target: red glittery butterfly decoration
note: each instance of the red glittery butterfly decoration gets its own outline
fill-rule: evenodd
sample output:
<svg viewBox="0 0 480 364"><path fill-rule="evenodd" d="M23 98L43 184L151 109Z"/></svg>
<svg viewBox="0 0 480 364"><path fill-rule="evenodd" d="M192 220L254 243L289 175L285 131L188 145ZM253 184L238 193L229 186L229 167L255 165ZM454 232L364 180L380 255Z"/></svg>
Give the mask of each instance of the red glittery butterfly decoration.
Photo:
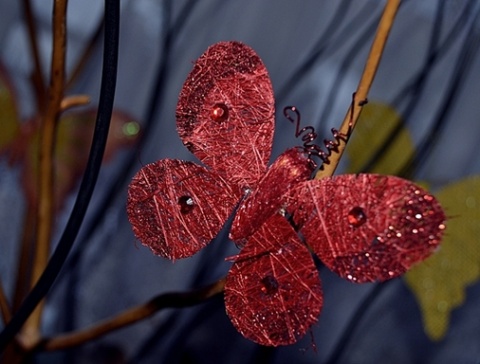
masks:
<svg viewBox="0 0 480 364"><path fill-rule="evenodd" d="M432 196L411 182L395 177L369 174L340 176L318 180L310 180L314 168L306 146L287 150L267 169L274 129L274 101L271 83L265 66L252 49L238 42L222 42L211 46L196 62L181 91L176 111L177 129L185 146L208 167L203 167L191 162L164 159L143 167L132 180L128 193L127 212L136 237L156 254L173 260L193 255L211 241L218 233L233 210L238 205L229 237L243 248L237 256L230 258L234 262L226 278L225 291L226 311L234 326L246 337L260 344L274 346L294 343L317 321L323 301L320 279L311 254L310 249L333 271L354 282L380 281L399 276L414 263L424 259L435 250L443 234L445 216L440 206ZM279 211L286 211L290 217L288 221Z"/></svg>

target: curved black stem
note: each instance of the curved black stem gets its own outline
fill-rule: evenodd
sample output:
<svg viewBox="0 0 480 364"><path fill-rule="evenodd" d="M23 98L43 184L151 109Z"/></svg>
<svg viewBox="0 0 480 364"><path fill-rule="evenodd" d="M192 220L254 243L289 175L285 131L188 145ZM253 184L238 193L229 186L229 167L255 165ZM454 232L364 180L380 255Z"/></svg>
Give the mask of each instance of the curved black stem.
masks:
<svg viewBox="0 0 480 364"><path fill-rule="evenodd" d="M173 0L164 1L163 14L163 26L159 35L161 39L161 57L153 77L154 81L149 100L143 117L142 132L137 143L135 150L128 155L120 170L112 180L113 182L102 196L91 218L92 223L84 227L81 243L81 248L74 248L66 264L66 268L60 279L68 279L69 292L66 296L64 315L66 324L63 330L70 331L76 328L74 311L78 302L75 288L79 284L80 266L88 245L93 242L92 237L97 231L98 227L102 225L106 216L105 212L118 202L118 196L124 196L121 192L127 186L130 172L138 161L138 151L146 142L147 138L151 133L149 132L155 121L155 116L162 105L163 95L171 64L171 49L177 35L194 12L197 2L190 0L186 2L179 12L178 16L172 21L172 12ZM174 324L175 320L171 320L172 324L164 323L168 332ZM71 355L75 355L75 351L70 351ZM178 317L174 312L173 317ZM94 265L96 262L88 262Z"/></svg>
<svg viewBox="0 0 480 364"><path fill-rule="evenodd" d="M98 177L106 143L113 106L116 82L118 53L120 9L119 0L105 0L105 33L103 65L101 90L93 140L87 165L75 204L64 231L56 248L45 270L37 283L24 301L16 314L0 334L0 354L20 329L37 305L45 296L53 284L61 269L72 247L84 218Z"/></svg>
<svg viewBox="0 0 480 364"><path fill-rule="evenodd" d="M175 37L193 12L196 1L190 0L185 5L172 25L171 18L171 1L164 1L163 24L161 32L162 43L161 47L162 55L155 73L153 85L146 111L143 117L142 132L136 145L136 149L129 154L115 177L98 202L98 206L89 220L94 223L84 226L81 241L81 248L74 248L66 264L66 268L59 279L68 279L69 292L66 296L65 309L63 314L66 319L65 331L72 331L75 327L75 308L78 302L75 288L78 284L80 275L79 268L88 246L94 241L92 237L97 231L98 227L103 224L106 216L105 211L114 206L120 196L124 198L122 192L128 183L131 172L138 160L138 151L144 145L154 123L156 113L161 107L166 82L169 72L171 48ZM94 261L88 264L95 265Z"/></svg>
<svg viewBox="0 0 480 364"><path fill-rule="evenodd" d="M147 105L147 109L143 118L142 131L137 142L135 151L128 156L120 171L117 173L116 178L111 178L114 182L110 185L99 204L91 220L95 222L93 225L88 226L82 235L82 239L86 244L96 231L97 227L101 225L106 216L105 212L114 202L128 183L128 178L131 174L130 172L138 161L137 149L141 149L150 133L150 130L154 123L157 111L161 109L165 86L168 75L170 62L170 54L174 38L193 12L194 8L197 2L190 0L180 12L180 14L174 24L170 26L170 2L165 2L164 27L162 31L165 35L163 38L161 47L163 54L156 72L154 76L154 81L150 99ZM82 254L84 250L77 249L72 254L67 264L70 271L78 266Z"/></svg>

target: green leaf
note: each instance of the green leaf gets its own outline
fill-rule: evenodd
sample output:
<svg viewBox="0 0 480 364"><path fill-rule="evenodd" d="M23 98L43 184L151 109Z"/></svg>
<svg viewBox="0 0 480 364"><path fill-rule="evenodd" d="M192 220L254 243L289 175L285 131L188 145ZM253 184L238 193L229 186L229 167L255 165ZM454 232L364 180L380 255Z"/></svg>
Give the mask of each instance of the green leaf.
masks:
<svg viewBox="0 0 480 364"><path fill-rule="evenodd" d="M412 290L420 305L427 335L433 340L441 340L447 332L451 311L462 304L465 299L465 291L468 285L480 279L480 176L474 176L451 184L441 190L435 194L449 218L446 224L447 228L442 242L439 251L422 263L415 267L405 275L406 282Z"/></svg>
<svg viewBox="0 0 480 364"><path fill-rule="evenodd" d="M369 102L363 109L359 120L348 143L346 151L349 160L349 164L347 170L348 173L356 173L362 170L370 160L374 157L375 153L379 153L380 157L368 171L371 173L396 174L399 168L405 164L408 159L414 152L414 144L407 129L403 127L403 122L398 112L392 106L378 102ZM398 132L391 141L386 140L398 127ZM388 147L383 151L379 150L385 142Z"/></svg>

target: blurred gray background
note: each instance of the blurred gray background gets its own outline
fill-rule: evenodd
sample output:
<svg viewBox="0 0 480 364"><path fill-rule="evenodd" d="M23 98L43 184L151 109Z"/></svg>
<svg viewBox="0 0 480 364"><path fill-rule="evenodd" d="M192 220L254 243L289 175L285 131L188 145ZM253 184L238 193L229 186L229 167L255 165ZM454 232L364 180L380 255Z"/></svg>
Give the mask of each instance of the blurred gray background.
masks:
<svg viewBox="0 0 480 364"><path fill-rule="evenodd" d="M272 160L288 147L296 144L292 126L280 114L284 106L294 104L300 109L305 123L315 125L322 137L329 137L329 128L338 126L351 102L351 96L356 87L385 1L345 0L306 1L270 0L256 1L122 0L119 68L115 107L131 113L142 125L146 137L136 150L124 150L103 169L87 217L69 260L49 295L43 323L44 333L51 334L81 328L149 299L159 293L200 287L223 277L230 266L223 258L236 253L238 249L222 235L213 243L194 257L172 263L155 255L135 240L126 217L125 206L127 182L142 165L163 158L194 159L176 135L174 113L178 94L194 60L211 44L224 40L240 40L255 49L269 69L277 101L277 121ZM480 363L480 283L467 287L465 305L453 311L449 332L441 342L431 342L423 331L421 314L416 300L401 278L379 287L375 284L355 285L339 278L326 269L321 269L325 303L319 321L307 336L292 346L273 349L258 347L237 333L226 317L222 299L218 298L197 307L180 310L167 310L149 319L78 348L59 353L41 354L36 360L42 363L324 363L339 349L342 353L336 363ZM405 122L419 148L427 146L414 175L437 188L448 183L480 172L480 161L477 150L480 139L480 85L479 78L480 2L465 0L406 0L400 9L369 99L392 104L405 116ZM0 0L0 59L14 81L19 111L24 119L32 117L35 108L28 78L33 68L20 2ZM13 289L14 271L24 206L22 193L18 183L19 171L0 160L0 276L9 294ZM101 26L104 2L96 0L70 0L68 18L68 71L72 69ZM102 36L93 43L93 51L80 76L67 93L89 93L93 104L97 103L101 73ZM47 76L51 46L51 1L34 1L33 5L42 59ZM74 199L72 195L58 220L54 242L58 241ZM341 342L346 330L352 331L350 341ZM411 81L423 77L423 83L408 87Z"/></svg>

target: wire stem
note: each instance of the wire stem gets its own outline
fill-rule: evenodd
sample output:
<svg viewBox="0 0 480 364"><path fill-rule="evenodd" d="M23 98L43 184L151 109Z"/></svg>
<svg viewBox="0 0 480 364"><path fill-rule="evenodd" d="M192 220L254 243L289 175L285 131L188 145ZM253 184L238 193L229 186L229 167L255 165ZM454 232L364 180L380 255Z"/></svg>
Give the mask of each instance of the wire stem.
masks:
<svg viewBox="0 0 480 364"><path fill-rule="evenodd" d="M350 136L360 115L363 105L363 101L367 100L367 96L374 79L384 48L398 9L400 5L400 0L388 0L378 27L377 32L370 51L363 73L356 91L354 103L348 110L340 128L339 132L345 135ZM330 163L322 165L324 168L317 173L315 178L318 179L333 175L347 144L348 138L347 141L341 140L336 153L330 155Z"/></svg>

